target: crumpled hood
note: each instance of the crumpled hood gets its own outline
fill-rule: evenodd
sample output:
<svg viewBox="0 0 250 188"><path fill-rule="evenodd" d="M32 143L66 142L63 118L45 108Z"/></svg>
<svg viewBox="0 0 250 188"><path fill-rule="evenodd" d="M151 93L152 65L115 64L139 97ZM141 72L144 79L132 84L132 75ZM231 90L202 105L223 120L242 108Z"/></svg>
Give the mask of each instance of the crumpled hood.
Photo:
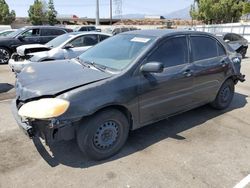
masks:
<svg viewBox="0 0 250 188"><path fill-rule="evenodd" d="M18 55L23 56L25 56L27 52L27 51L32 52L37 52L41 50L43 51L47 50L51 50L49 49L51 48L45 45L39 44L31 44L29 45L24 45L17 47L17 51Z"/></svg>
<svg viewBox="0 0 250 188"><path fill-rule="evenodd" d="M30 59L30 61L35 62L39 62L43 59L46 59L51 57L52 55L53 57L53 49L52 49L48 51L39 52L31 53L28 54L32 56Z"/></svg>
<svg viewBox="0 0 250 188"><path fill-rule="evenodd" d="M68 90L88 84L96 82L101 80L106 79L112 76L111 74L105 73L98 70L93 69L85 67L78 63L74 60L64 60L60 61L52 61L39 63L35 63L25 67L20 74L17 75L16 90L17 96L20 100L24 101L28 99L44 96L52 96L62 92Z"/></svg>

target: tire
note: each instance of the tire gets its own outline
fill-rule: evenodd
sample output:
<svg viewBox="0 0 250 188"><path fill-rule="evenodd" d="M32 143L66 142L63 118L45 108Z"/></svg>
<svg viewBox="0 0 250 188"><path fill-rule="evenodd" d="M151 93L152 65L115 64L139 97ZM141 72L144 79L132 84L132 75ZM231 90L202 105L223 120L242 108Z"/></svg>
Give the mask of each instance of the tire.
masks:
<svg viewBox="0 0 250 188"><path fill-rule="evenodd" d="M223 110L227 108L228 108L232 101L234 95L235 89L235 85L233 81L234 80L229 79L228 80L224 82L219 91L217 95L215 100L211 103L212 107L219 110Z"/></svg>
<svg viewBox="0 0 250 188"><path fill-rule="evenodd" d="M7 64L11 56L11 54L10 50L4 47L0 47L0 64Z"/></svg>
<svg viewBox="0 0 250 188"><path fill-rule="evenodd" d="M102 160L112 156L118 152L122 148L126 141L128 136L129 130L129 125L128 120L123 113L117 110L113 109L114 110L106 110L99 112L91 117L87 120L83 122L83 124L79 126L77 133L77 142L79 147L81 151L87 155L90 159L97 160Z"/></svg>

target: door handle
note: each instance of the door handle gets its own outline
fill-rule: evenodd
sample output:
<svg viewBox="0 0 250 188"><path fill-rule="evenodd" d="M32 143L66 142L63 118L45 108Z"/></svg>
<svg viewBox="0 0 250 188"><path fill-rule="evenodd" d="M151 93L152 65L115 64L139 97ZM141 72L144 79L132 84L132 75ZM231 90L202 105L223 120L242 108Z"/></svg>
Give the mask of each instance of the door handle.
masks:
<svg viewBox="0 0 250 188"><path fill-rule="evenodd" d="M192 75L192 71L188 69L189 70L184 71L183 74L185 77L191 77Z"/></svg>

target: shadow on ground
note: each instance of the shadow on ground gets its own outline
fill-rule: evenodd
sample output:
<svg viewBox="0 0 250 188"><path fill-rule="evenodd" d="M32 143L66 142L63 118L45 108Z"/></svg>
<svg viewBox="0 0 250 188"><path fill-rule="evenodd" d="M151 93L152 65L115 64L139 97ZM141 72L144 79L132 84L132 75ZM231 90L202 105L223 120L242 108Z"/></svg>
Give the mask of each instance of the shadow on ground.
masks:
<svg viewBox="0 0 250 188"><path fill-rule="evenodd" d="M4 93L9 91L14 88L14 86L10 84L6 83L0 83L0 93Z"/></svg>
<svg viewBox="0 0 250 188"><path fill-rule="evenodd" d="M222 115L228 112L236 109L243 108L247 103L246 99L248 96L236 93L233 101L230 107L226 110L222 111L218 111L213 109L207 105L182 114L176 116L159 122L145 127L137 130L130 133L128 140L124 148L115 156L107 160L99 162L92 161L86 158L80 151L75 141L65 142L60 142L50 147L51 153L52 151L52 156L47 152L41 143L39 139L33 140L36 147L38 151L44 159L50 166L54 167L61 164L75 168L85 168L98 165L121 158L125 157L136 152L143 150L148 147L156 143L168 138L172 138L180 140L180 141L185 139L184 137L177 135L180 133L187 130L200 125L209 120Z"/></svg>

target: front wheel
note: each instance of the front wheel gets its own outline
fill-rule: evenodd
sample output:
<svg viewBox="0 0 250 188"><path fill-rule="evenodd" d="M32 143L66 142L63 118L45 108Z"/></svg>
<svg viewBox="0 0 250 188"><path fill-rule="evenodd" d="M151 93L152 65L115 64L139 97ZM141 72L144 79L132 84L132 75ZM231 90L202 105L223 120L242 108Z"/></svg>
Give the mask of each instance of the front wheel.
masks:
<svg viewBox="0 0 250 188"><path fill-rule="evenodd" d="M90 158L96 160L102 160L106 158L110 157L118 152L122 147L125 143L127 139L129 131L129 124L127 119L125 115L121 112L117 110L113 109L114 110L105 110L97 113L83 123L79 128L77 132L77 142L80 149L83 152Z"/></svg>
<svg viewBox="0 0 250 188"><path fill-rule="evenodd" d="M6 48L2 47L0 47L0 64L7 64L11 56L11 52Z"/></svg>
<svg viewBox="0 0 250 188"><path fill-rule="evenodd" d="M235 89L235 85L233 81L234 80L228 79L230 80L225 81L223 85L221 87L217 95L215 100L211 103L212 107L214 107L216 109L222 110L228 108L231 103L234 95Z"/></svg>

